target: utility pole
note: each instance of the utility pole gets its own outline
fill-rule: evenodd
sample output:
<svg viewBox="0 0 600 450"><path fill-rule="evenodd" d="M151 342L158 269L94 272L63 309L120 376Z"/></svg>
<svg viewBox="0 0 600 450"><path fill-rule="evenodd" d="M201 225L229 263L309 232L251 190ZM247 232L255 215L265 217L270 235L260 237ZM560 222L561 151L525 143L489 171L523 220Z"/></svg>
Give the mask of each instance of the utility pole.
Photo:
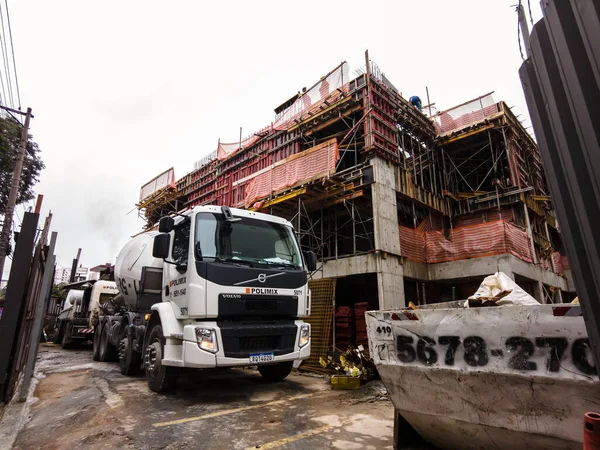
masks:
<svg viewBox="0 0 600 450"><path fill-rule="evenodd" d="M530 36L529 29L525 12L521 3L517 7L520 28L524 43L526 57L530 59L531 53L530 40Z"/></svg>
<svg viewBox="0 0 600 450"><path fill-rule="evenodd" d="M83 249L79 248L75 259L73 259L69 283L72 283L76 281L76 272L79 262L82 250Z"/></svg>
<svg viewBox="0 0 600 450"><path fill-rule="evenodd" d="M4 216L3 226L0 235L0 279L2 275L7 254L10 231L12 223L14 211L18 195L24 158L28 141L28 133L32 110L28 107L25 117L20 144L18 149L14 172L13 172L11 188ZM5 109L22 114L22 112L12 110L8 108L1 108Z"/></svg>

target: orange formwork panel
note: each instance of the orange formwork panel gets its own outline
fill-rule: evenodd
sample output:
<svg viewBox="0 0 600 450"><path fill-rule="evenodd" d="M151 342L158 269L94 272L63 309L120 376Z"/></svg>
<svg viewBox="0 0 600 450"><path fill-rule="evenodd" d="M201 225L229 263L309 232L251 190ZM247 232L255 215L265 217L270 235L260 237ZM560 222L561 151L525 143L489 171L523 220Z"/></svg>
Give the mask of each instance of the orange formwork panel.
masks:
<svg viewBox="0 0 600 450"><path fill-rule="evenodd" d="M246 209L252 206L258 201L265 198L274 193L325 177L332 175L335 171L336 164L340 157L336 139L331 139L301 153L288 157L279 164L249 180L246 186L245 203Z"/></svg>
<svg viewBox="0 0 600 450"><path fill-rule="evenodd" d="M528 238L526 232L515 225L503 220L456 228L446 233L442 231L432 231L426 232L399 226L400 235L401 255L410 260L427 263L438 263L510 253L526 262L532 262L531 252Z"/></svg>

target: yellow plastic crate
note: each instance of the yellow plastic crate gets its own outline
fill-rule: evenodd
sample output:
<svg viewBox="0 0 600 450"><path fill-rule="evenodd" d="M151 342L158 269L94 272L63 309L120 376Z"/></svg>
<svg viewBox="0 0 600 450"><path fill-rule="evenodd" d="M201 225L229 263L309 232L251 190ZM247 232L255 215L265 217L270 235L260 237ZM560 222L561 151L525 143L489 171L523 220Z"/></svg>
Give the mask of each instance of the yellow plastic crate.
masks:
<svg viewBox="0 0 600 450"><path fill-rule="evenodd" d="M354 389L358 389L360 386L360 377L355 377L343 375L331 375L331 385L332 389L336 389L338 390L343 389L347 390Z"/></svg>

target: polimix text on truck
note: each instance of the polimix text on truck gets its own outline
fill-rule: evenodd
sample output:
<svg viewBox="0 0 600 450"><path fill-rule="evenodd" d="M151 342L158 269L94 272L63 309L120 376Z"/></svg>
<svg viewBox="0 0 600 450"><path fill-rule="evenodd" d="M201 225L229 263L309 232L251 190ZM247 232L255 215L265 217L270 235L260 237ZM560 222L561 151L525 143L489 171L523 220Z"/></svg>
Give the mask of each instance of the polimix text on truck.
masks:
<svg viewBox="0 0 600 450"><path fill-rule="evenodd" d="M182 214L161 219L158 232L150 231L134 237L119 253L115 267L115 279L120 293L104 310L105 314L99 318L94 341L94 359L105 361L118 358L122 374L132 374L144 367L150 389L160 392L173 388L179 370L186 368L202 368L257 365L262 377L268 380L281 380L290 373L294 361L308 358L310 351L310 326L302 321L310 312L310 295L307 282L307 270L315 270L316 258L312 251L302 255L292 226L287 220L264 214L215 206L199 206Z"/></svg>

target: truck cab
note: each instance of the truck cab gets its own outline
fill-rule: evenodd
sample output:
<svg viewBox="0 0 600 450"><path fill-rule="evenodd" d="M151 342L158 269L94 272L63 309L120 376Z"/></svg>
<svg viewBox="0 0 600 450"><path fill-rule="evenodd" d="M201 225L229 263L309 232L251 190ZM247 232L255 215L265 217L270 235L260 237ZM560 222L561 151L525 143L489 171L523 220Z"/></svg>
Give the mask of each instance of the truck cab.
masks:
<svg viewBox="0 0 600 450"><path fill-rule="evenodd" d="M63 307L57 319L55 327L54 340L55 343L60 343L64 348L68 348L77 342L91 341L94 336L94 328L90 318L99 310L101 305L118 294L118 292L115 282L102 280L87 280L80 282L70 284L64 287L67 292Z"/></svg>

